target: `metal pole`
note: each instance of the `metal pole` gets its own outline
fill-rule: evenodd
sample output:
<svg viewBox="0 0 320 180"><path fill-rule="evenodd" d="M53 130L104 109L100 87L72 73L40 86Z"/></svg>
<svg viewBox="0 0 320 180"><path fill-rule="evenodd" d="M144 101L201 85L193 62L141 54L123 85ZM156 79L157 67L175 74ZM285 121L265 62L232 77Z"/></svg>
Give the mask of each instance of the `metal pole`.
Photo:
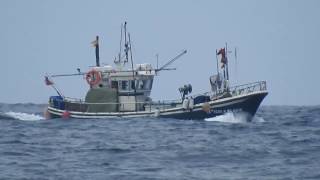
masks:
<svg viewBox="0 0 320 180"><path fill-rule="evenodd" d="M218 81L220 80L220 76L219 67L218 57L217 53L218 53L216 48L216 61L217 75L217 84L215 85L216 89L216 96L218 93L218 84L219 82Z"/></svg>
<svg viewBox="0 0 320 180"><path fill-rule="evenodd" d="M125 60L124 65L127 61L128 63L128 50L129 50L128 46L127 37L126 39L127 33L127 29L126 28L127 22L125 22L124 26L125 40L125 48L126 62Z"/></svg>
<svg viewBox="0 0 320 180"><path fill-rule="evenodd" d="M135 111L137 111L137 105L136 101L137 101L136 95L136 91L135 76L134 66L133 62L132 51L131 47L132 47L131 43L130 34L128 34L129 42L130 47L129 45L129 47L131 60L132 74L133 80L135 87L134 85L134 90L135 104ZM132 85L131 86L132 88Z"/></svg>
<svg viewBox="0 0 320 180"><path fill-rule="evenodd" d="M96 36L95 52L96 54L96 66L100 67L98 66L100 66L99 55L99 36Z"/></svg>
<svg viewBox="0 0 320 180"><path fill-rule="evenodd" d="M158 62L159 54L156 54L157 64L157 70L158 68Z"/></svg>
<svg viewBox="0 0 320 180"><path fill-rule="evenodd" d="M226 55L226 67L227 79L229 82L229 77L228 64L229 63L228 60L228 55L227 57L228 53L227 44L226 42L226 48L225 46L226 50L225 48L226 53L225 51Z"/></svg>
<svg viewBox="0 0 320 180"><path fill-rule="evenodd" d="M217 53L218 53L216 48L216 61L217 73L218 77L219 75L219 68L218 61L218 57Z"/></svg>
<svg viewBox="0 0 320 180"><path fill-rule="evenodd" d="M238 78L237 65L238 64L237 61L237 49L235 46L235 53L234 51L235 61L235 72L236 84L238 82Z"/></svg>
<svg viewBox="0 0 320 180"><path fill-rule="evenodd" d="M123 28L123 24L121 24L121 32L120 41L120 45L119 56L118 59L119 57L118 61L120 64L121 58L122 44Z"/></svg>

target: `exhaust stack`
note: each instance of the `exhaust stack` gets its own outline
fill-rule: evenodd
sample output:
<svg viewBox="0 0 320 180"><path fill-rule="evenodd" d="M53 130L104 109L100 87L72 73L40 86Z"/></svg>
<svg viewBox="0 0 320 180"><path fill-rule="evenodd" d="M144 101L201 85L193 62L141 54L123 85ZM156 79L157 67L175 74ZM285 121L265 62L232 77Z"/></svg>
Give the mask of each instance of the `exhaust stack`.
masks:
<svg viewBox="0 0 320 180"><path fill-rule="evenodd" d="M92 42L92 43L95 48L96 63L96 66L100 67L98 66L100 66L99 53L99 36L96 36L96 40Z"/></svg>

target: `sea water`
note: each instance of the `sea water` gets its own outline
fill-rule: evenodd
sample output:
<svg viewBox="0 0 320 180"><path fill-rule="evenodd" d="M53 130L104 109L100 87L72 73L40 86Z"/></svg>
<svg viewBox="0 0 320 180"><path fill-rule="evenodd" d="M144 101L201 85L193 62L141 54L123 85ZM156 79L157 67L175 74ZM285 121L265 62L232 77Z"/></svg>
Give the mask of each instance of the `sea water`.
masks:
<svg viewBox="0 0 320 180"><path fill-rule="evenodd" d="M148 118L98 120L74 119L62 119L44 120L42 115L45 105L27 104L0 104L0 179L126 179L130 180L139 179L249 179L320 179L320 106L262 106L252 121L248 122L232 114L225 115L200 121L190 120L160 119Z"/></svg>

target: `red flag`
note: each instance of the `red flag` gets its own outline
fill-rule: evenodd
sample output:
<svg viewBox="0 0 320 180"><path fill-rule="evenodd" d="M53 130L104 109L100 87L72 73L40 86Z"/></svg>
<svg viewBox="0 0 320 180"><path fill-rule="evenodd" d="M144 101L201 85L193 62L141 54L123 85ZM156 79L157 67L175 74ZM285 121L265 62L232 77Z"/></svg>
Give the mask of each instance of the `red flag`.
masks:
<svg viewBox="0 0 320 180"><path fill-rule="evenodd" d="M50 80L49 80L48 76L45 76L45 84L49 86L49 85L53 85L54 83Z"/></svg>
<svg viewBox="0 0 320 180"><path fill-rule="evenodd" d="M220 68L223 68L227 62L226 54L225 49L226 48L222 48L218 51L217 55L221 55L221 59L222 67Z"/></svg>

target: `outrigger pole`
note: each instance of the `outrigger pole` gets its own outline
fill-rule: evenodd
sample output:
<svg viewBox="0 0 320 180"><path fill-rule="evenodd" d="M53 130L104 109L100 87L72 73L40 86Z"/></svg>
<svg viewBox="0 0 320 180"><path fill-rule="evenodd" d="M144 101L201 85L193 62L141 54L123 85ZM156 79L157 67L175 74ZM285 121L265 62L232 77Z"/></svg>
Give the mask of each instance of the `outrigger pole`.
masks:
<svg viewBox="0 0 320 180"><path fill-rule="evenodd" d="M50 86L56 91L58 95L64 98L64 96L61 92L55 85L55 83L51 80L50 80L48 75L45 75L45 81L46 85Z"/></svg>
<svg viewBox="0 0 320 180"><path fill-rule="evenodd" d="M79 72L81 73L67 74L60 74L52 75L49 77L60 77L73 76L85 75L87 73Z"/></svg>
<svg viewBox="0 0 320 180"><path fill-rule="evenodd" d="M173 70L175 69L171 69L165 68L168 66L178 59L182 56L187 53L187 50L185 50L179 54L175 57L162 66L161 68L157 69L156 68L156 72L158 72L164 70Z"/></svg>
<svg viewBox="0 0 320 180"><path fill-rule="evenodd" d="M65 77L78 76L82 76L86 74L87 73L82 72L81 73L65 74L59 74L51 75L50 77L54 78L57 77ZM176 70L176 68L165 68L161 69L161 71L167 70L168 71L172 70ZM116 72L132 72L132 70L120 70L118 71L113 71ZM109 74L109 72L100 72L103 74ZM155 71L158 71L156 72L160 71L160 69L155 69Z"/></svg>
<svg viewBox="0 0 320 180"><path fill-rule="evenodd" d="M57 87L56 88L54 84L52 85L51 85L57 93L58 95L64 98L64 96Z"/></svg>

